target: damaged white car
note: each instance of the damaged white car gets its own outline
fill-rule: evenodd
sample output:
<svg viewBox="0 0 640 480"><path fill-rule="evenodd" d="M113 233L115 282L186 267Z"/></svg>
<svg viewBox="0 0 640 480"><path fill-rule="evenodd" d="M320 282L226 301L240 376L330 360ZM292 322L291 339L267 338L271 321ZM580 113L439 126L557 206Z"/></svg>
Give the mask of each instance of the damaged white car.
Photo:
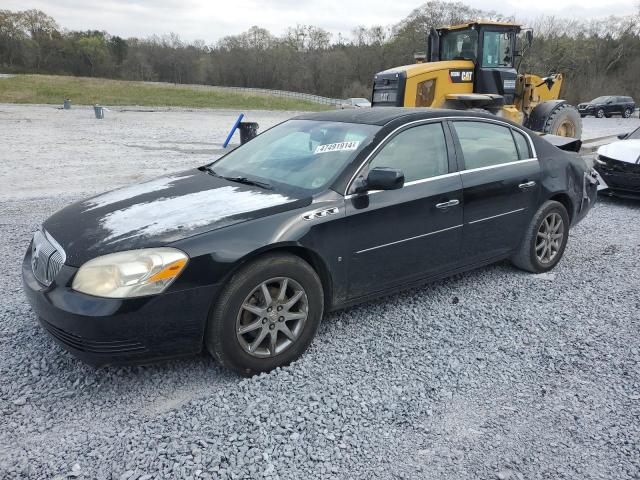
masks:
<svg viewBox="0 0 640 480"><path fill-rule="evenodd" d="M603 146L598 149L594 167L605 184L606 192L618 196L625 197L640 198L640 128L629 133L619 135L620 140Z"/></svg>

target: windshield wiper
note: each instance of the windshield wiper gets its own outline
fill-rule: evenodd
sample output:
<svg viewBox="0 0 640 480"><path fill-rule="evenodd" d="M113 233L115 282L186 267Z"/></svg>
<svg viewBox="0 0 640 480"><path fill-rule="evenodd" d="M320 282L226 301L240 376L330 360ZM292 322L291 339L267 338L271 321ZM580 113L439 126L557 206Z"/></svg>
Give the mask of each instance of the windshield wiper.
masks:
<svg viewBox="0 0 640 480"><path fill-rule="evenodd" d="M248 185L257 186L261 188L269 190L273 190L273 187L268 183L250 179L241 176L235 177L231 177L221 176L219 177L230 181L240 183Z"/></svg>
<svg viewBox="0 0 640 480"><path fill-rule="evenodd" d="M273 187L268 183L250 179L246 177L238 176L234 177L228 176L224 176L217 173L213 170L211 166L206 166L205 169L208 173L214 176L230 181L244 184L248 185L257 186L261 188L269 190L273 190Z"/></svg>

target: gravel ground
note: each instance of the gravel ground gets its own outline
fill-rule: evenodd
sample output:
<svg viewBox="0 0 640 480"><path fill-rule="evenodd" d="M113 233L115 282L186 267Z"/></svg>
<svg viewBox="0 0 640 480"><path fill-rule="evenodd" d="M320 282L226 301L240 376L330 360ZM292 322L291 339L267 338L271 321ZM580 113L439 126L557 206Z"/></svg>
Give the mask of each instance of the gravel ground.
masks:
<svg viewBox="0 0 640 480"><path fill-rule="evenodd" d="M0 479L292 478L539 479L631 479L640 477L640 270L640 203L603 198L585 221L572 230L565 258L553 273L537 276L521 272L503 263L327 316L309 352L291 367L244 380L225 371L205 355L146 367L93 369L82 364L55 345L38 325L21 291L19 266L34 227L56 210L75 199L140 178L201 163L216 153L235 112L173 111L159 113L109 112L103 123L92 119L90 110L57 111L50 107L0 106L0 162L0 253L7 267L0 274ZM597 137L605 127L615 131L617 119L586 121L585 130ZM250 117L264 127L286 117L287 113L251 112Z"/></svg>

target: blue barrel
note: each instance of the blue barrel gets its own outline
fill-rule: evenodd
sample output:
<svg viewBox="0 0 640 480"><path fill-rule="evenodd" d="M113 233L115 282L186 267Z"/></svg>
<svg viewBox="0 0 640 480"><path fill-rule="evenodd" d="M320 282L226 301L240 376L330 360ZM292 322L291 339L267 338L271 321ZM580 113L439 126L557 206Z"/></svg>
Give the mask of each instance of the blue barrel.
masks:
<svg viewBox="0 0 640 480"><path fill-rule="evenodd" d="M63 104L63 108L66 110L71 109L71 103L70 99L65 99Z"/></svg>
<svg viewBox="0 0 640 480"><path fill-rule="evenodd" d="M103 119L104 117L104 110L102 106L98 105L94 105L94 109L95 117L98 119Z"/></svg>

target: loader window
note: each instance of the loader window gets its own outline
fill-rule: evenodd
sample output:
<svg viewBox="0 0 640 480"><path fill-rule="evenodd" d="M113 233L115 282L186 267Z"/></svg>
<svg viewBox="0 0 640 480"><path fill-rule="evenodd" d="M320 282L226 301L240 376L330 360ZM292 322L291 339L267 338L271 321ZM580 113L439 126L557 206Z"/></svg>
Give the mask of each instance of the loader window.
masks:
<svg viewBox="0 0 640 480"><path fill-rule="evenodd" d="M476 30L464 30L448 32L441 38L441 60L471 60L475 62L477 58L478 34Z"/></svg>
<svg viewBox="0 0 640 480"><path fill-rule="evenodd" d="M513 33L509 32L494 32L488 31L483 34L483 49L482 67L513 67Z"/></svg>

